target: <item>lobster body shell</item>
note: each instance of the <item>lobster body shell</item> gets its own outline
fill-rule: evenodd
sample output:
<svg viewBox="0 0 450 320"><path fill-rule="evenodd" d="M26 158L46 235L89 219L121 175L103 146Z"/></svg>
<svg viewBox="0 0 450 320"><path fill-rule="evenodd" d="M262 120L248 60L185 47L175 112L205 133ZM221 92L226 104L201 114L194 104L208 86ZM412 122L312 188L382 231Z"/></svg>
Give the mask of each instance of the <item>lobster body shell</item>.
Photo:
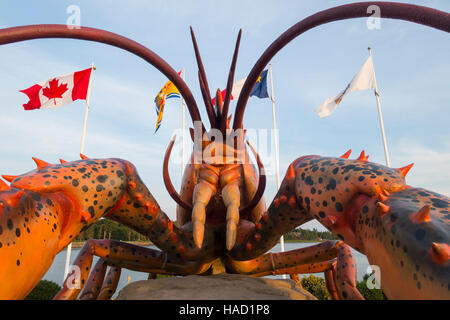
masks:
<svg viewBox="0 0 450 320"><path fill-rule="evenodd" d="M252 199L258 187L258 177L255 166L251 162L247 150L245 150L245 162L233 165L237 171L240 196L240 203L241 207L246 206ZM222 227L226 221L226 213L227 209L222 198L222 190L224 186L220 181L223 175L225 166L217 166L217 182L215 185L216 190L214 194L206 207L206 224L211 226L216 229ZM194 154L192 154L189 162L186 166L184 171L180 193L182 200L187 203L193 203L193 196L195 187L202 179L202 174L209 165L194 163ZM264 198L261 198L256 207L249 212L245 212L240 215L240 219L249 220L257 222L266 209L265 205ZM178 205L177 208L177 225L181 226L192 220L192 210L188 210Z"/></svg>

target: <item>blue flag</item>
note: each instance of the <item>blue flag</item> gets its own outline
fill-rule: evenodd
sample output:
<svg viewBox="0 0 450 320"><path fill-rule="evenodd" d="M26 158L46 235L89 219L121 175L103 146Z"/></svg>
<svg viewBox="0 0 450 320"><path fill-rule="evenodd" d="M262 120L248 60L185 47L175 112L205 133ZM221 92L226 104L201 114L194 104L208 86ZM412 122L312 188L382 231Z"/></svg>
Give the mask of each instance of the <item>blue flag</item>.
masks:
<svg viewBox="0 0 450 320"><path fill-rule="evenodd" d="M250 96L256 96L259 98L267 98L269 97L267 87L267 76L268 70L264 70L261 74L257 80L257 81L250 94Z"/></svg>

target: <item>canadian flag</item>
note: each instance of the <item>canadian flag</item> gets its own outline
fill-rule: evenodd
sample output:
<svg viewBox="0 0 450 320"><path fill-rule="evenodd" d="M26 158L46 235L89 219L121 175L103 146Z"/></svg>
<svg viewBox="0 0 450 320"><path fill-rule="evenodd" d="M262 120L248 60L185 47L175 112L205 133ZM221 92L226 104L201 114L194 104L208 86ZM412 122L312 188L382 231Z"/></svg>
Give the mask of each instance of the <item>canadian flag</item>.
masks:
<svg viewBox="0 0 450 320"><path fill-rule="evenodd" d="M30 100L29 103L23 104L24 110L29 110L45 108L57 108L68 104L79 99L86 99L88 91L92 69L92 67L87 69L69 74L52 78L44 82L36 84L24 90L19 91L26 94Z"/></svg>
<svg viewBox="0 0 450 320"><path fill-rule="evenodd" d="M232 87L231 97L231 100L237 99L238 98L246 79L248 78L243 78L234 83ZM222 100L224 100L225 99L226 89L222 91L221 90ZM212 99L212 104L215 105L215 98Z"/></svg>

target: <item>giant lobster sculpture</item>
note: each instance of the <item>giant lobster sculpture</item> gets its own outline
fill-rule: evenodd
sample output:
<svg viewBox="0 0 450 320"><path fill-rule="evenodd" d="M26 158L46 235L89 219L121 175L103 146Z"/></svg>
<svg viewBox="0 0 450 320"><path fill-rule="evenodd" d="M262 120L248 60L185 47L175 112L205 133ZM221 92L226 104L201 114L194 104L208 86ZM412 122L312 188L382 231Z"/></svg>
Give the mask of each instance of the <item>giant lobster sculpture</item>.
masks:
<svg viewBox="0 0 450 320"><path fill-rule="evenodd" d="M185 100L196 129L191 132L196 147L184 174L180 194L176 192L169 178L168 161L174 140L170 144L164 160L164 181L169 193L178 204L176 225L168 218L139 177L136 168L129 162L119 159L88 159L50 164L36 158L37 169L22 175L3 177L10 185L0 180L0 299L22 299L45 274L55 256L85 229L101 217L115 220L149 237L159 250L150 249L112 240L88 240L75 261L80 270L79 287L71 286L70 275L56 299L76 299L83 288L81 299L109 299L116 289L121 267L156 274L205 274L224 271L258 276L273 274L290 274L294 279L300 273L324 272L330 294L336 299L362 299L356 285L355 261L349 246L367 255L370 264L379 266L381 271L381 287L389 299L450 299L450 199L430 191L408 186L404 178L412 165L396 169L369 162L364 152L355 160L348 159L350 151L339 157L303 156L292 162L272 203L267 209L262 196L265 186L264 168L256 152L250 147L257 160L258 174L250 161L244 142L243 115L250 92L259 75L273 56L290 41L302 33L316 26L333 21L366 16L368 5L380 6L382 17L411 21L450 32L450 17L448 13L420 6L385 2L367 2L340 6L320 12L301 21L286 31L268 47L250 72L238 100L232 128L228 116L231 91L241 32L238 37L227 83L227 93L223 102L220 93L216 94L216 106L212 105L208 84L194 34L191 30L199 72L199 81L211 128L206 130L191 92L185 83L166 62L150 50L131 40L105 31L89 28L71 29L58 25L39 25L0 29L0 44L39 38L72 38L101 42L125 49L143 58L167 76L178 88ZM310 247L281 253L267 253L284 233L315 218L342 240L324 242ZM92 267L93 256L101 257L96 265Z"/></svg>

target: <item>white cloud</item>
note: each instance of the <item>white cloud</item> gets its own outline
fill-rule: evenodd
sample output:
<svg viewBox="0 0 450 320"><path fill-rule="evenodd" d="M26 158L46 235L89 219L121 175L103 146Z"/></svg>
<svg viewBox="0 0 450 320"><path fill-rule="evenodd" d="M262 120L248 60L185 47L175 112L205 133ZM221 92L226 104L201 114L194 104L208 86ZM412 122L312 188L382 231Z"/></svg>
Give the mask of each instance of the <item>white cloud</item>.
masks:
<svg viewBox="0 0 450 320"><path fill-rule="evenodd" d="M449 168L450 160L450 136L443 137L442 147L439 149L433 148L429 145L425 145L420 142L412 141L408 138L404 138L396 142L391 149L396 151L395 152L391 162L393 167L402 167L411 163L416 163L410 171L406 179L407 183L414 187L422 187L450 197L450 189L449 185L450 177L450 172Z"/></svg>

